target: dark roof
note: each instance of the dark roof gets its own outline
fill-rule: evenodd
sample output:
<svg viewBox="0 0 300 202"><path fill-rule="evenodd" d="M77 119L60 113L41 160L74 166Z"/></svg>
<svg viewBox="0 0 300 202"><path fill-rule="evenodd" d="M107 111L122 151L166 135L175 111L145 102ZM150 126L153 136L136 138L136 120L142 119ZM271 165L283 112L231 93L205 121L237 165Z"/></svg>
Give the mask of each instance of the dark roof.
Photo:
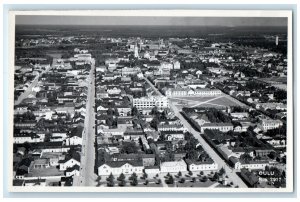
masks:
<svg viewBox="0 0 300 202"><path fill-rule="evenodd" d="M217 127L230 126L234 126L230 123L204 123L202 127Z"/></svg>
<svg viewBox="0 0 300 202"><path fill-rule="evenodd" d="M76 163L73 167L68 167L66 170L66 172L71 172L75 170L78 170L79 172L80 167L80 165L79 167Z"/></svg>
<svg viewBox="0 0 300 202"><path fill-rule="evenodd" d="M209 160L205 161L196 161L188 159L185 160L188 165L193 164L197 165L206 164L213 164L214 162L212 159L208 158L207 159Z"/></svg>
<svg viewBox="0 0 300 202"><path fill-rule="evenodd" d="M24 180L13 180L13 186L23 186L24 184Z"/></svg>
<svg viewBox="0 0 300 202"><path fill-rule="evenodd" d="M19 155L13 154L13 162L16 163L20 162L22 158L20 157L20 153Z"/></svg>
<svg viewBox="0 0 300 202"><path fill-rule="evenodd" d="M29 167L32 161L31 159L27 158L23 159L20 163L19 166L24 166L22 165Z"/></svg>
<svg viewBox="0 0 300 202"><path fill-rule="evenodd" d="M112 158L122 159L126 159L130 160L131 159L146 158L155 158L155 155L153 154L147 154L143 153L133 154L135 153L131 154L123 154L117 153L119 154L112 154L112 156L111 154Z"/></svg>
<svg viewBox="0 0 300 202"><path fill-rule="evenodd" d="M63 141L58 141L60 142L43 142L33 143L29 143L31 147L31 150L38 149L53 148L59 148L66 147L68 146L63 146ZM17 145L24 145L22 144L14 144Z"/></svg>
<svg viewBox="0 0 300 202"><path fill-rule="evenodd" d="M159 166L145 166L145 169L159 169Z"/></svg>
<svg viewBox="0 0 300 202"><path fill-rule="evenodd" d="M65 185L63 186L73 186L73 177L71 176L69 177L61 177L61 182L65 182Z"/></svg>
<svg viewBox="0 0 300 202"><path fill-rule="evenodd" d="M81 156L79 152L73 149L70 149L64 160L60 160L59 163L64 163L70 160L70 159L74 159L79 162L80 162Z"/></svg>
<svg viewBox="0 0 300 202"><path fill-rule="evenodd" d="M16 137L31 137L31 138L36 136L36 133L30 132L32 133L23 132L25 133L15 133L13 134L15 138Z"/></svg>
<svg viewBox="0 0 300 202"><path fill-rule="evenodd" d="M18 169L16 172L16 176L22 176L26 174L28 174L28 172L22 169Z"/></svg>
<svg viewBox="0 0 300 202"><path fill-rule="evenodd" d="M259 177L257 176L253 173L249 171L245 168L242 168L241 171L241 175L243 179L244 177L244 181L245 180L252 186L258 182L259 181Z"/></svg>
<svg viewBox="0 0 300 202"><path fill-rule="evenodd" d="M172 134L183 134L183 131L160 131L160 133L165 135Z"/></svg>
<svg viewBox="0 0 300 202"><path fill-rule="evenodd" d="M25 183L35 183L44 182L47 180L45 179L31 179L29 180L25 180Z"/></svg>
<svg viewBox="0 0 300 202"><path fill-rule="evenodd" d="M234 164L240 161L239 160L237 157L231 156L230 158L229 156L229 161L233 163Z"/></svg>
<svg viewBox="0 0 300 202"><path fill-rule="evenodd" d="M84 128L82 128L84 127L80 125L78 126L77 127L72 129L69 136L71 137L75 136L82 137L82 133Z"/></svg>

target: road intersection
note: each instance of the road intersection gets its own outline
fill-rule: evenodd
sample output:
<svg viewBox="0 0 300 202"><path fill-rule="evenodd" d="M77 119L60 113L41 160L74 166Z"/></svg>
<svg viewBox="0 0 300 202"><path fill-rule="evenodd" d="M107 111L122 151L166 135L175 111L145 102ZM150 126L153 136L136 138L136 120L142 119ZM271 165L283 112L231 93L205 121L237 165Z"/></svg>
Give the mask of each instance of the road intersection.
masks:
<svg viewBox="0 0 300 202"><path fill-rule="evenodd" d="M180 113L179 109L171 102L173 101L169 101L169 104L171 109L174 113L180 120L181 122L189 131L200 143L204 149L210 156L218 165L219 168L224 168L229 180L232 181L235 186L239 186L241 188L247 188L247 186L241 179L237 174L236 171L229 166L227 164L214 150L203 138L198 131L194 130L194 129ZM161 92L146 78L145 79L153 89L154 91L163 96Z"/></svg>

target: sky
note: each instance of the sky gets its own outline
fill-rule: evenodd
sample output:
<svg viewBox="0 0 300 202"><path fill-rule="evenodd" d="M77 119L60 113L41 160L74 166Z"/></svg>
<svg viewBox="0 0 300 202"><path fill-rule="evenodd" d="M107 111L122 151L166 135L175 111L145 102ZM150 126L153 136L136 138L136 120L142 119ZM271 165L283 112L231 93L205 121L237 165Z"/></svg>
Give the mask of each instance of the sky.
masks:
<svg viewBox="0 0 300 202"><path fill-rule="evenodd" d="M40 16L20 15L16 17L16 24L19 25L144 25L148 26L153 25L176 26L226 26L230 27L239 26L287 26L287 18L265 17L134 17L124 16L120 17L104 16L45 16L47 15Z"/></svg>

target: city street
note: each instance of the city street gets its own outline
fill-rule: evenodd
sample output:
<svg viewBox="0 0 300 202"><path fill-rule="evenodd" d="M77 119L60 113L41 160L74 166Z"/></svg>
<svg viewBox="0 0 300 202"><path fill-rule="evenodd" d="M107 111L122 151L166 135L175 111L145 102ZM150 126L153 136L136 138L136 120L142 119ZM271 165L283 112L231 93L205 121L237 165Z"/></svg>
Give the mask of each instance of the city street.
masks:
<svg viewBox="0 0 300 202"><path fill-rule="evenodd" d="M290 192L294 190L293 181L293 125L294 121L292 69L293 63L293 17L295 12L289 9L261 12L248 10L247 6L242 10L218 10L194 11L181 9L177 11L159 10L159 13L135 10L110 11L79 13L75 11L54 13L45 11L24 11L11 12L7 23L12 29L8 35L13 38L12 49L7 51L7 64L4 73L14 89L3 95L14 106L9 108L9 118L10 148L7 152L11 157L9 181L9 191L25 192L32 186L36 192L57 189L69 192L107 192L120 191L153 192L157 191L204 192L243 192L247 190L258 192Z"/></svg>
<svg viewBox="0 0 300 202"><path fill-rule="evenodd" d="M225 167L224 168L226 172L226 176L227 174L229 178L229 181L231 181L235 184L233 185L237 185L241 188L247 188L246 184L243 182L233 169L228 166L225 162L208 144L202 137L199 132L196 131L187 121L180 113L176 106L173 105L171 101L170 103L170 107L178 118L180 119L182 124L187 128L188 128L189 132L194 135L194 136L200 143L204 149L210 156L218 165L219 168Z"/></svg>
<svg viewBox="0 0 300 202"><path fill-rule="evenodd" d="M37 85L39 79L43 74L48 72L54 65L55 67L56 61L57 63L57 58L53 58L53 62L51 66L40 73L40 74L36 76L30 85L25 91L25 92L21 94L15 102L14 105L18 105L26 98L28 98L29 94L32 93L32 89Z"/></svg>
<svg viewBox="0 0 300 202"><path fill-rule="evenodd" d="M228 180L233 182L235 186L237 185L241 188L247 188L247 186L240 178L233 169L228 166L225 162L208 144L202 137L199 132L193 129L193 128L187 121L180 113L177 107L173 105L173 104L170 100L169 103L171 109L172 109L174 113L180 120L183 125L187 128L188 128L189 132L194 135L194 137L198 140L205 150L218 165L221 169L223 166L229 178L230 179ZM161 95L162 95L156 87L146 78L145 79L153 89L156 92Z"/></svg>
<svg viewBox="0 0 300 202"><path fill-rule="evenodd" d="M80 175L77 182L77 186L96 186L96 180L97 176L94 172L95 160L95 149L94 145L95 139L95 115L94 111L95 101L94 97L95 91L95 75L94 77L95 62L96 61L92 60L92 65L90 73L88 79L88 90L86 110L86 115L84 125L84 130L82 148L81 162L80 171Z"/></svg>
<svg viewBox="0 0 300 202"><path fill-rule="evenodd" d="M149 82L148 83L152 88L158 95L165 96L163 95L162 94L150 81L145 77L144 77L145 81Z"/></svg>

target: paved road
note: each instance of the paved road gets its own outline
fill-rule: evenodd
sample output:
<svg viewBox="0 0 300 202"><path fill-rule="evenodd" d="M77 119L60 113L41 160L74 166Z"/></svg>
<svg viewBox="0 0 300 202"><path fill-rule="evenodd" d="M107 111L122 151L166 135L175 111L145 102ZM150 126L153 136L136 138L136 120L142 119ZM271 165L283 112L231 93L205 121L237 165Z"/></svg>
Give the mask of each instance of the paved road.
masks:
<svg viewBox="0 0 300 202"><path fill-rule="evenodd" d="M236 173L236 171L229 167L226 163L207 143L202 137L200 134L200 133L193 129L193 128L187 121L179 112L179 111L176 106L175 107L171 101L170 103L170 107L174 112L175 115L180 119L182 124L187 128L188 128L189 132L194 135L194 136L200 143L204 149L217 164L218 164L219 168L224 167L225 171L226 171L226 175L228 175L229 179L229 181L232 181L236 187L237 184L240 188L247 188L246 184L244 183Z"/></svg>
<svg viewBox="0 0 300 202"><path fill-rule="evenodd" d="M229 181L233 181L235 187L237 185L241 188L247 188L247 186L236 173L236 171L229 167L225 162L208 144L202 137L199 132L193 129L193 128L187 121L180 113L177 107L169 100L170 107L173 111L176 116L181 120L181 122L189 131L200 143L204 149L217 164L218 164L219 168L224 167L225 171L229 178ZM145 79L150 85L153 89L155 91L162 95L154 85L146 78Z"/></svg>
<svg viewBox="0 0 300 202"><path fill-rule="evenodd" d="M39 79L43 74L48 72L56 63L57 59L55 58L53 58L53 61L52 66L51 66L43 71L38 75L35 77L33 81L30 85L25 91L25 92L21 94L15 102L14 105L18 105L26 98L28 98L29 94L32 93L32 89L37 85Z"/></svg>
<svg viewBox="0 0 300 202"><path fill-rule="evenodd" d="M148 83L155 92L159 95L164 96L151 82L145 77L144 76L145 81L149 82Z"/></svg>
<svg viewBox="0 0 300 202"><path fill-rule="evenodd" d="M94 145L95 141L95 115L94 111L95 101L95 77L94 72L95 66L95 62L93 59L92 63L92 67L88 78L88 91L86 109L86 115L84 125L84 129L82 149L80 173L79 179L78 177L76 186L96 186L96 180L97 176L94 172L95 160L95 149Z"/></svg>

